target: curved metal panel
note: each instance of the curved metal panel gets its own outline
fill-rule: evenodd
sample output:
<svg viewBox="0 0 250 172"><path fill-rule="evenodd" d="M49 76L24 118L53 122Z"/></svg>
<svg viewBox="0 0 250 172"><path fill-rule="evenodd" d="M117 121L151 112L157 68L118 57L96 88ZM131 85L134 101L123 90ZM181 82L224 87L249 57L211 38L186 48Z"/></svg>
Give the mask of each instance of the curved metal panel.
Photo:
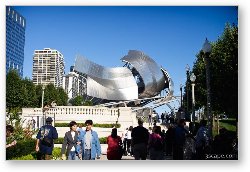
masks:
<svg viewBox="0 0 250 172"><path fill-rule="evenodd" d="M130 70L124 67L106 68L91 61L79 55L76 59L75 66L74 70L78 72L83 73L87 75L87 95L103 99L112 100L124 100L137 99L138 97L138 88L135 80Z"/></svg>
<svg viewBox="0 0 250 172"><path fill-rule="evenodd" d="M143 52L135 50L131 50L127 53L129 54L125 56L121 59L123 62L127 62L129 63L138 71L142 78L145 85L145 89L139 96L139 98L142 98L151 97L159 94L162 89L163 91L165 84L165 79L163 74L160 68L156 63L155 61L145 54Z"/></svg>
<svg viewBox="0 0 250 172"><path fill-rule="evenodd" d="M102 85L95 80L90 77L87 77L87 95L94 96L92 97L97 97L102 99L113 100L126 100L137 99L138 97L138 91L137 85L131 87L127 87L122 89L111 89Z"/></svg>

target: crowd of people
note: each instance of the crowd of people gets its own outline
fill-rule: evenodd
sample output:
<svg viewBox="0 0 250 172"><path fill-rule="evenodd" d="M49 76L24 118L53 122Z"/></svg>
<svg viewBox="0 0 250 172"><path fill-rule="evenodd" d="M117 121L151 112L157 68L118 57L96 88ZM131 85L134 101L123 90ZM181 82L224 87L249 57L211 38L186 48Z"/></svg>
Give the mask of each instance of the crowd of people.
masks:
<svg viewBox="0 0 250 172"><path fill-rule="evenodd" d="M186 124L186 122L183 118L179 120L174 122L167 122L167 131L161 129L161 127L156 125L156 121L154 121L153 128L149 127L149 129L144 128L140 119L138 122L139 125L131 130L131 144L127 142L127 134L129 130L127 129L123 132L122 137L123 141L124 155L129 155L134 156L135 159L142 159L161 160L166 159L169 155L175 160L201 160L210 159L208 155L234 155L230 157L237 159L237 140L236 136L224 128L220 129L220 134L214 137L214 140L209 140L208 131L207 127L206 120L201 120L200 125L197 132L190 132L189 128ZM140 140L140 144L141 145L137 146L138 140Z"/></svg>
<svg viewBox="0 0 250 172"><path fill-rule="evenodd" d="M143 121L139 118L137 127L129 126L131 127L126 128L121 137L118 134L117 128L113 128L110 135L107 138L107 160L118 160L122 159L122 156L132 156L136 160L144 160L148 159L155 160L164 160L167 156L171 156L174 160L195 159L199 160L206 159L210 159L205 155L212 154L237 154L237 138L224 128L221 129L219 135L215 136L213 140L209 140L208 132L205 120L201 120L199 129L195 134L189 131L185 120L181 119L173 123L167 123L167 130L162 130L161 127L156 125L156 121L154 121L153 127L149 127L149 129L143 127ZM97 132L92 129L93 124L93 120L86 120L85 123L86 128L84 130L81 124L78 125L74 120L69 123L69 131L66 132L64 138L61 151L61 160L91 160L100 159L101 153L101 147ZM52 118L48 117L46 120L46 124L40 128L36 137L37 139L36 143L37 159L42 160L50 160L52 157L52 153L54 146L54 140L59 138L56 128L52 126ZM6 128L7 143L6 148L16 145L16 140L13 139L12 135L14 128L9 125Z"/></svg>

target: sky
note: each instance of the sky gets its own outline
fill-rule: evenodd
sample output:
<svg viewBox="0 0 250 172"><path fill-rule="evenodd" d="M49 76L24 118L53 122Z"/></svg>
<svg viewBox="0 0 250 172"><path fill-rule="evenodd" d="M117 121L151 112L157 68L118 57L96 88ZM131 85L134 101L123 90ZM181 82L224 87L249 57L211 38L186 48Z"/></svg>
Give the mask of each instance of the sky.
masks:
<svg viewBox="0 0 250 172"><path fill-rule="evenodd" d="M174 95L180 96L180 84L184 84L186 79L186 73L185 68L187 64L192 68L196 55L201 49L206 37L212 42L216 41L223 32L226 22L238 24L238 11L237 7L231 6L118 6L26 6L15 6L14 8L26 18L26 31L25 50L23 76L32 79L32 67L34 50L46 48L50 48L58 50L64 55L65 65L65 73L68 74L70 66L74 64L75 57L79 54L98 64L108 67L112 67L123 66L121 58L127 54L129 50L140 50L154 59L159 66L163 66L169 73L174 83ZM159 109L160 112L164 109Z"/></svg>

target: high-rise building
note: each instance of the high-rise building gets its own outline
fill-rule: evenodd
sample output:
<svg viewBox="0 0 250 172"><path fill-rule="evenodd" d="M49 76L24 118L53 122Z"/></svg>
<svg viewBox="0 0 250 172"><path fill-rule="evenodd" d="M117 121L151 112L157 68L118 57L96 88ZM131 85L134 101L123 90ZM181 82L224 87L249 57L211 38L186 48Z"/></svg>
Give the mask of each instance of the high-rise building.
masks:
<svg viewBox="0 0 250 172"><path fill-rule="evenodd" d="M86 80L87 76L85 75L74 72L73 69L74 66L71 66L70 68L70 72L68 74L63 77L63 88L68 95L68 97L69 99L74 98L80 95L81 96L82 96L86 95L87 89L87 84Z"/></svg>
<svg viewBox="0 0 250 172"><path fill-rule="evenodd" d="M36 50L34 51L33 62L33 71L32 75L33 83L37 85L42 84L46 85L50 83L54 84L55 87L62 87L63 85L63 78L65 71L64 73L65 68L64 59L63 55L57 50L48 48L44 48L43 50Z"/></svg>
<svg viewBox="0 0 250 172"><path fill-rule="evenodd" d="M23 69L24 55L25 37L26 19L19 13L10 6L7 6L6 9L6 75L10 69L16 69L21 77L23 76Z"/></svg>

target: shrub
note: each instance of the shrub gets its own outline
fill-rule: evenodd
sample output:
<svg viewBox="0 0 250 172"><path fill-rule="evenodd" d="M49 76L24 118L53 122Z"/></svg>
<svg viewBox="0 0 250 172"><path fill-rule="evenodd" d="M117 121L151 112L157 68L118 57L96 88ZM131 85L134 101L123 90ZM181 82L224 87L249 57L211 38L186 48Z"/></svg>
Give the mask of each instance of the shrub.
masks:
<svg viewBox="0 0 250 172"><path fill-rule="evenodd" d="M99 137L100 144L107 144L107 137L101 137L100 139Z"/></svg>
<svg viewBox="0 0 250 172"><path fill-rule="evenodd" d="M57 147L53 149L52 155L54 160L60 160L61 156L61 148L57 148Z"/></svg>
<svg viewBox="0 0 250 172"><path fill-rule="evenodd" d="M93 124L93 127L108 128L114 128L112 127L120 128L121 124ZM55 127L69 127L69 123L55 123ZM83 123L79 123L77 124L82 124L84 128L86 125Z"/></svg>
<svg viewBox="0 0 250 172"><path fill-rule="evenodd" d="M31 154L35 149L36 140L34 139L31 139L27 140L21 140L17 141L17 144L15 146L7 148L6 151L6 159L8 160L12 159L16 157L21 157Z"/></svg>
<svg viewBox="0 0 250 172"><path fill-rule="evenodd" d="M24 156L18 157L16 157L11 160L36 160L36 158L31 154L29 154Z"/></svg>
<svg viewBox="0 0 250 172"><path fill-rule="evenodd" d="M60 138L59 138L55 140L54 139L54 144L63 144L64 138L62 137Z"/></svg>

